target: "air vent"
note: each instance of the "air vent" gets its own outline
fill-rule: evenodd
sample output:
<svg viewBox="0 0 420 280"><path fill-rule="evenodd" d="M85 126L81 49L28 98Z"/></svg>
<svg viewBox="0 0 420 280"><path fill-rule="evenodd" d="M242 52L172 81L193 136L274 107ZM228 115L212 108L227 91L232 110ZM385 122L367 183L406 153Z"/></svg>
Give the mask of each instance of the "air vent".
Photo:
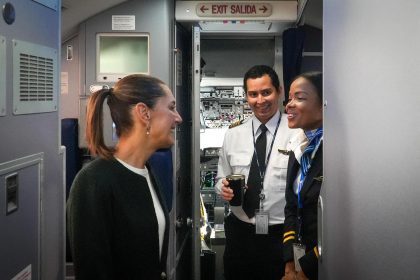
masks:
<svg viewBox="0 0 420 280"><path fill-rule="evenodd" d="M14 114L24 114L57 111L57 51L51 48L26 42L14 40L13 42L14 50L13 54L14 70L14 99L13 110Z"/></svg>
<svg viewBox="0 0 420 280"><path fill-rule="evenodd" d="M6 68L7 70L6 61L6 42L5 37L1 36L0 37L0 116L5 116L6 114Z"/></svg>
<svg viewBox="0 0 420 280"><path fill-rule="evenodd" d="M53 70L53 60L48 58L36 56L28 54L20 53L20 101L24 102L27 101L53 101L53 81L54 75Z"/></svg>

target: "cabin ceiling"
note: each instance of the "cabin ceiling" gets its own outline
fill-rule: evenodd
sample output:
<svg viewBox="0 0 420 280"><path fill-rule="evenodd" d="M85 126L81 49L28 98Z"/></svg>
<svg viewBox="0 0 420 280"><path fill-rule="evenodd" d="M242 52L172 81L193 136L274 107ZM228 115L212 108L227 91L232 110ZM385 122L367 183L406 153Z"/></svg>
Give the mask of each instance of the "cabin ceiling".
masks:
<svg viewBox="0 0 420 280"><path fill-rule="evenodd" d="M61 9L62 13L62 24L61 29L62 38L63 42L77 33L78 28L79 24L91 17L112 7L120 4L128 0L62 0L62 5Z"/></svg>
<svg viewBox="0 0 420 280"><path fill-rule="evenodd" d="M106 10L129 0L62 0L62 24L61 29L62 39L63 43L77 33L79 24L91 17ZM304 22L309 25L322 29L322 0L308 0L305 10L304 17ZM266 1L264 0L252 0L253 2L262 1ZM231 1L245 1L243 0L228 0ZM281 0L284 1L297 1L295 0ZM213 1L211 0L200 0L203 1Z"/></svg>

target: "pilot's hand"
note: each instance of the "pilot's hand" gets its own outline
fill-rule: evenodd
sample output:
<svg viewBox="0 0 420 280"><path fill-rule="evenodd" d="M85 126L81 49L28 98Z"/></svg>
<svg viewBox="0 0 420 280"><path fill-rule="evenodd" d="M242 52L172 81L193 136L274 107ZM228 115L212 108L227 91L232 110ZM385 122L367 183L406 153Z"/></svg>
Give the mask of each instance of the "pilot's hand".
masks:
<svg viewBox="0 0 420 280"><path fill-rule="evenodd" d="M294 262L287 262L285 266L285 274L281 280L296 280L297 278L297 272L295 270Z"/></svg>
<svg viewBox="0 0 420 280"><path fill-rule="evenodd" d="M221 192L220 194L222 198L223 199L229 202L233 197L234 196L233 191L229 186L229 182L225 179L223 179L222 182Z"/></svg>

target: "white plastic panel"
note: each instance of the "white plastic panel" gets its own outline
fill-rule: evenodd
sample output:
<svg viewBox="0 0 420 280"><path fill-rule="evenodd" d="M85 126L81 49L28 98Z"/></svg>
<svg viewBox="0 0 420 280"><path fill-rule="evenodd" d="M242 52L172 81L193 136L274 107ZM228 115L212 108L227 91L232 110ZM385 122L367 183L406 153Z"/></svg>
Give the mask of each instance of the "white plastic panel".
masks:
<svg viewBox="0 0 420 280"><path fill-rule="evenodd" d="M1 36L0 37L0 116L5 116L6 114L6 42L5 37Z"/></svg>
<svg viewBox="0 0 420 280"><path fill-rule="evenodd" d="M327 280L380 279L420 279L419 265L420 261L420 225L418 221L420 189L420 151L418 147L420 136L420 90L420 57L417 52L420 48L419 1L401 1L325 0L324 4L324 97L327 102L324 116L324 179L321 193L323 200L323 245L319 279Z"/></svg>
<svg viewBox="0 0 420 280"><path fill-rule="evenodd" d="M45 6L57 11L59 6L58 4L58 0L34 0L32 1L37 2Z"/></svg>
<svg viewBox="0 0 420 280"><path fill-rule="evenodd" d="M57 111L57 92L58 74L57 61L58 57L57 50L44 46L17 40L13 40L13 112L15 115Z"/></svg>

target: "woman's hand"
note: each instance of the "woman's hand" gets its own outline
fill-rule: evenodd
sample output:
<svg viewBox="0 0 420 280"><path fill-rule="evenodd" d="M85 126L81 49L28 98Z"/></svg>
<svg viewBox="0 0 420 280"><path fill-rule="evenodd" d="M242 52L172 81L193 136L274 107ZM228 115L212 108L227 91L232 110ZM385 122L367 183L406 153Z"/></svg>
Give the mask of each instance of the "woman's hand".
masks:
<svg viewBox="0 0 420 280"><path fill-rule="evenodd" d="M223 179L222 182L221 192L220 194L222 198L223 199L228 202L231 200L232 200L233 196L234 196L233 191L229 186L229 182L225 179Z"/></svg>

